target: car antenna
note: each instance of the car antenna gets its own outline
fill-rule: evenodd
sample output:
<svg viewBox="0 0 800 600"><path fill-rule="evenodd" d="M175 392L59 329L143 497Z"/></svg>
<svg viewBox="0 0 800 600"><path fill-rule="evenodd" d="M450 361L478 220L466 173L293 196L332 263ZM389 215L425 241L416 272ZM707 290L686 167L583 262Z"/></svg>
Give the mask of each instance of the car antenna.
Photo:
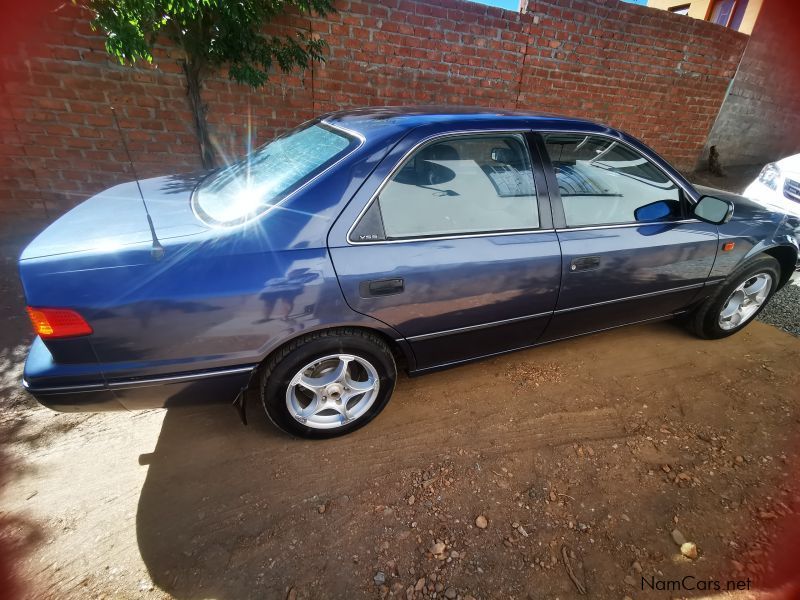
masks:
<svg viewBox="0 0 800 600"><path fill-rule="evenodd" d="M123 147L135 178L136 184L146 215L147 220L152 238L151 256L156 260L161 260L165 254L165 250L157 236L151 216L148 209L140 184L139 179L124 136L119 123L115 109L112 105L111 110L116 127L120 136Z"/></svg>

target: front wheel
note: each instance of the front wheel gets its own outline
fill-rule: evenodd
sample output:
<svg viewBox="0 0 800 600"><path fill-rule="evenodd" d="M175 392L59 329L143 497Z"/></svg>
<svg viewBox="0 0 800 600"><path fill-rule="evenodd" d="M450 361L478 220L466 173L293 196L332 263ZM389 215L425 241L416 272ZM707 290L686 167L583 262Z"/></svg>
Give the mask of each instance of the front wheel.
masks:
<svg viewBox="0 0 800 600"><path fill-rule="evenodd" d="M268 417L276 426L290 434L317 439L333 437L349 433L365 425L382 411L391 397L396 379L396 367L391 350L378 335L359 329L344 328L309 334L289 344L274 355L263 368L260 387L263 406Z"/></svg>
<svg viewBox="0 0 800 600"><path fill-rule="evenodd" d="M692 316L689 323L692 330L700 337L707 339L718 339L732 335L743 328L756 317L765 306L776 290L780 277L780 264L771 256L760 256L737 270L721 285L719 289L700 306Z"/></svg>

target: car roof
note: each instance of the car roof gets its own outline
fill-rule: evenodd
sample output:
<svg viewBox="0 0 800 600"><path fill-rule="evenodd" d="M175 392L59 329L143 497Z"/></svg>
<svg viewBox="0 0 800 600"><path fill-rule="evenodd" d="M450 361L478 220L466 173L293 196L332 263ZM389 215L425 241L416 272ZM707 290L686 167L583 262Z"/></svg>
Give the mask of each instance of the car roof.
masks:
<svg viewBox="0 0 800 600"><path fill-rule="evenodd" d="M536 112L469 106L379 106L351 109L329 113L320 117L323 122L355 133L362 137L366 143L362 144L362 153L369 154L379 147L399 141L413 130L420 132L417 137L459 132L487 130L531 130L535 131L592 134L599 134L618 139L633 147L657 164L675 180L681 183L684 190L693 190L692 186L681 173L638 139L610 126L587 119ZM698 194L694 192L686 192L691 200L696 201Z"/></svg>
<svg viewBox="0 0 800 600"><path fill-rule="evenodd" d="M448 124L452 129L479 127L507 127L516 125L534 128L538 125L545 127L555 127L562 130L571 128L595 130L599 127L605 130L611 130L607 126L585 119L533 112L468 106L376 106L333 112L321 117L326 123L356 132L364 136L386 134L387 130L404 131L426 125Z"/></svg>

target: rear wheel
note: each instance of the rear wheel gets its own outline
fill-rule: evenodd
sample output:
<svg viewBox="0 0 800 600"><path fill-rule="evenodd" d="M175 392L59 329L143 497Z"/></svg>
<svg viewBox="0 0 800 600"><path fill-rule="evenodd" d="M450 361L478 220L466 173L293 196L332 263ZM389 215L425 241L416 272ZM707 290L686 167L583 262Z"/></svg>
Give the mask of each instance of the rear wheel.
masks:
<svg viewBox="0 0 800 600"><path fill-rule="evenodd" d="M762 255L749 262L736 271L720 286L718 290L699 307L690 319L689 324L694 333L703 338L710 339L717 339L729 336L742 329L760 313L776 290L780 277L780 265L773 257Z"/></svg>
<svg viewBox="0 0 800 600"><path fill-rule="evenodd" d="M359 329L343 328L310 334L290 343L275 354L264 367L261 378L261 393L262 403L269 419L277 426L288 433L309 438L328 438L346 434L365 425L381 412L390 399L396 380L396 367L390 348L379 336Z"/></svg>

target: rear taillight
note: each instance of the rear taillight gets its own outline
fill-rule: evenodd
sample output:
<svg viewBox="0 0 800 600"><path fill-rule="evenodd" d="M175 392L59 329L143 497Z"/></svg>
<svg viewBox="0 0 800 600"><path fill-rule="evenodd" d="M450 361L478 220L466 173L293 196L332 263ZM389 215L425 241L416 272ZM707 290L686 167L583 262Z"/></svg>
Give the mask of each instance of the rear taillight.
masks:
<svg viewBox="0 0 800 600"><path fill-rule="evenodd" d="M27 311L33 326L35 333L44 339L62 338L88 335L93 332L91 326L76 312L70 309L48 308L39 308L27 307Z"/></svg>

